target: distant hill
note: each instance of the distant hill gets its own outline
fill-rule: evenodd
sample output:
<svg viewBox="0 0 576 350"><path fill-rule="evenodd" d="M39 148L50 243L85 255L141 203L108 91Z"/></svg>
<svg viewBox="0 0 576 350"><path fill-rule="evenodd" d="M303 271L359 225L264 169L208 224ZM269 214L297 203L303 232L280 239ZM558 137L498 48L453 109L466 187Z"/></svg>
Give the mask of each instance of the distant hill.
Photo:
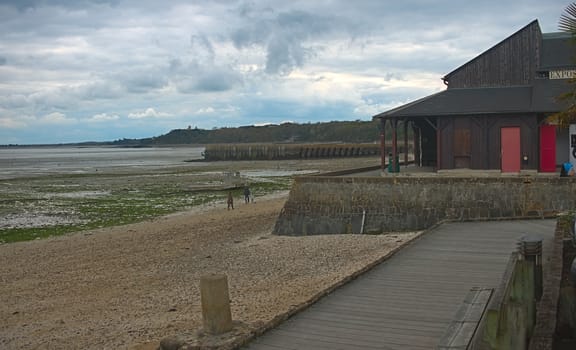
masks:
<svg viewBox="0 0 576 350"><path fill-rule="evenodd" d="M151 138L141 139L125 139L115 141L111 144L122 146L148 146L196 144L233 143L320 143L331 142L360 143L375 142L379 140L379 134L378 121L334 121L330 122L309 124L284 123L280 125L252 126L245 126L234 128L221 128L210 130L194 128L172 130L167 134Z"/></svg>

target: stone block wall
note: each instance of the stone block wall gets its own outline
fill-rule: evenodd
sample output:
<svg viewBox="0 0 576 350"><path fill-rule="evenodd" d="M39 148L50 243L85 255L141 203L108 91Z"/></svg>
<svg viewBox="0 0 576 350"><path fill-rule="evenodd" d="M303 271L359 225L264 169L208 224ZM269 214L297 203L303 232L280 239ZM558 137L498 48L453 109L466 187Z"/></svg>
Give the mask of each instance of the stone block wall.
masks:
<svg viewBox="0 0 576 350"><path fill-rule="evenodd" d="M486 219L547 217L576 206L576 179L572 178L529 176L503 177L428 177L406 176L382 177L343 177L308 176L295 178L289 197L275 225L274 233L281 235L298 235L364 233L375 233L395 231L408 231L425 229L443 220L481 220Z"/></svg>

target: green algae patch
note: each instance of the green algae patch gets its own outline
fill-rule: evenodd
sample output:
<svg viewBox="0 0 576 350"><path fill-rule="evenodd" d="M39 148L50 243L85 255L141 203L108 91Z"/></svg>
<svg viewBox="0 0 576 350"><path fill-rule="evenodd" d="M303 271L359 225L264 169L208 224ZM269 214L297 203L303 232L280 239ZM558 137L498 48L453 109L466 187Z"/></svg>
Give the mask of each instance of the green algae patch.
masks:
<svg viewBox="0 0 576 350"><path fill-rule="evenodd" d="M215 174L199 175L197 171L188 173L180 171L174 173L150 174L105 174L89 176L61 176L10 180L0 184L0 244L46 238L86 230L127 224L149 220L169 214L190 209L202 205L224 203L228 191L232 190L235 196L240 199L243 192L242 187L227 187ZM283 190L289 190L291 183L291 177L243 178L243 183L249 185L252 193L256 197Z"/></svg>

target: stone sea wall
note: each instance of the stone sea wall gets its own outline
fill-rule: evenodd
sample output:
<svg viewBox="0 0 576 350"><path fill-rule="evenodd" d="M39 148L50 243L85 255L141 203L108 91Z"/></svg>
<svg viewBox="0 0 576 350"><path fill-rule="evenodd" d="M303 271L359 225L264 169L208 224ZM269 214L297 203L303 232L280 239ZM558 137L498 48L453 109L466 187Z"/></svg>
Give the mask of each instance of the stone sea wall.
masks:
<svg viewBox="0 0 576 350"><path fill-rule="evenodd" d="M576 206L576 179L538 176L488 177L428 177L406 176L378 177L344 177L309 176L295 178L289 197L275 225L274 233L281 235L302 235L358 233L372 233L419 230L427 228L443 220L480 220L485 219L547 217Z"/></svg>
<svg viewBox="0 0 576 350"><path fill-rule="evenodd" d="M327 158L362 157L371 156L376 156L380 154L380 143L346 144L339 143L319 144L265 144L212 144L206 145L204 155L205 160L209 161L232 160L271 160L294 159Z"/></svg>

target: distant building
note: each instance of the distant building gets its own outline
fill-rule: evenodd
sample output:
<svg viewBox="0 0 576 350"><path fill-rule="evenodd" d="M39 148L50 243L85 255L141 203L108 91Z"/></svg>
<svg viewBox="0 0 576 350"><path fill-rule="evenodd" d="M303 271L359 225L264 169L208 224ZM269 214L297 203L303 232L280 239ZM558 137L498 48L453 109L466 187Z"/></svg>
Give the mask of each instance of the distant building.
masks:
<svg viewBox="0 0 576 350"><path fill-rule="evenodd" d="M524 170L536 170L540 172L555 172L557 165L569 159L568 130L557 130L556 126L548 124L547 118L565 107L556 98L569 89L568 79L576 76L576 47L569 33L542 33L537 19L509 37L442 78L447 86L445 90L382 113L372 117L380 120L382 132L391 127L395 136L399 125L413 127L414 133L415 164L421 166L431 166L438 170L466 168L471 169L489 169L515 173ZM396 136L393 137L393 152L396 153Z"/></svg>

